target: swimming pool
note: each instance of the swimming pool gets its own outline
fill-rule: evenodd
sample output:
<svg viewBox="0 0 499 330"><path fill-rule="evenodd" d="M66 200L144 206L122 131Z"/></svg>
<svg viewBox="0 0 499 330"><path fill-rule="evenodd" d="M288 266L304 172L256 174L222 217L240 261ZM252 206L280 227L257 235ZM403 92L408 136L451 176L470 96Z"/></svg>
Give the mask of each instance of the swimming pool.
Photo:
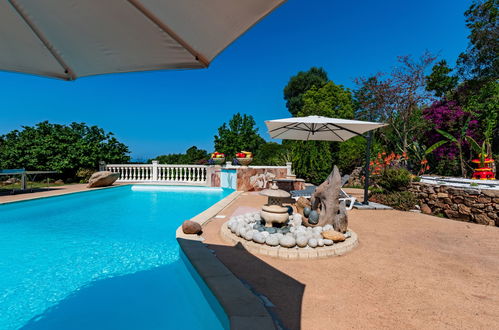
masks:
<svg viewBox="0 0 499 330"><path fill-rule="evenodd" d="M221 307L179 250L174 234L181 222L201 212L228 195L232 190L209 188L191 188L133 185L0 205L0 329L211 329L229 328L228 319Z"/></svg>

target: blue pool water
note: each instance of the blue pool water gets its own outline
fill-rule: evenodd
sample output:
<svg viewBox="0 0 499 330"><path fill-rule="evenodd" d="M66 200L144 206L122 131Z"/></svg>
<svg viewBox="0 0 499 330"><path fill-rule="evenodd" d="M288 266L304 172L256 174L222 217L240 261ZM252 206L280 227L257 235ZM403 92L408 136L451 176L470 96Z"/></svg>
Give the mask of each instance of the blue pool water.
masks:
<svg viewBox="0 0 499 330"><path fill-rule="evenodd" d="M196 329L222 329L228 327L228 321L219 304L180 252L175 237L176 228L185 220L201 212L228 195L232 191L223 189L146 186L124 186L114 188L9 204L0 205L0 329Z"/></svg>

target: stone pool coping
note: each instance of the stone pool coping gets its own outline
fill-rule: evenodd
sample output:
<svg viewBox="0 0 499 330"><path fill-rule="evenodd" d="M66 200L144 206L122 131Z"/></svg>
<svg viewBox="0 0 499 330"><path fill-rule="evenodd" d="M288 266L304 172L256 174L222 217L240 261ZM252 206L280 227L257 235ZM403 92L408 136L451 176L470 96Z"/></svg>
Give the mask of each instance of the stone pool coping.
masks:
<svg viewBox="0 0 499 330"><path fill-rule="evenodd" d="M203 236L195 235L188 235L184 234L180 225L176 232L177 241L180 247L190 262L219 302L227 315L229 319L231 329L242 330L250 330L257 329L262 330L275 329L274 321L261 300L250 291L203 243ZM203 225L238 198L243 191L235 191L206 210L191 219L191 220Z"/></svg>
<svg viewBox="0 0 499 330"><path fill-rule="evenodd" d="M42 190L34 192L27 193L23 193L8 195L0 196L0 205L42 199L74 194L95 191L105 189L109 189L113 188L122 187L131 184L124 184L116 183L110 186L103 187L87 188L87 183L84 184L75 184L60 186L53 186L49 187L48 186L49 190Z"/></svg>
<svg viewBox="0 0 499 330"><path fill-rule="evenodd" d="M225 222L222 226L220 231L222 239L228 243L235 244L239 243L243 245L245 249L252 253L259 254L281 259L309 259L324 258L342 255L355 248L358 244L358 235L349 229L351 236L344 241L328 246L312 248L308 247L300 248L299 247L289 248L278 246L271 246L246 240L233 234L228 227L227 222Z"/></svg>

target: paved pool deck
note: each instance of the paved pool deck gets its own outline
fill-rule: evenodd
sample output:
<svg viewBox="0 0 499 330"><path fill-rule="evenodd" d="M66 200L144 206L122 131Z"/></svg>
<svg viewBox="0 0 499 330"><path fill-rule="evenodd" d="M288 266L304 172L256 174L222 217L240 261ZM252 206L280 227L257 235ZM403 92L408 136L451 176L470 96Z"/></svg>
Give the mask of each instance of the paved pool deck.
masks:
<svg viewBox="0 0 499 330"><path fill-rule="evenodd" d="M46 197L56 196L71 193L90 190L85 186L88 184L72 184L66 185L53 186L32 192L18 192L15 194L0 195L0 204L19 201L27 200ZM100 189L98 188L92 188L95 189Z"/></svg>
<svg viewBox="0 0 499 330"><path fill-rule="evenodd" d="M303 260L283 260L249 253L241 246L234 246L223 241L220 236L221 225L231 216L253 211L261 207L266 199L254 193L243 193L234 202L205 224L203 230L206 244L227 267L266 301L270 311L289 329L401 329L499 329L499 228L462 222L409 212L390 210L353 210L349 212L350 226L359 236L359 246L342 256L325 259Z"/></svg>

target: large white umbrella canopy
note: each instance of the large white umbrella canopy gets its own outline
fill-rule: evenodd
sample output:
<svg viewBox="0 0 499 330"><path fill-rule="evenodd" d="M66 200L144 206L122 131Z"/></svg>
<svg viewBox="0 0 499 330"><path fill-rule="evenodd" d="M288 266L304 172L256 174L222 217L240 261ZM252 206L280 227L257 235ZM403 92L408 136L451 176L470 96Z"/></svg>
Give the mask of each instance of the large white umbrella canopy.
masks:
<svg viewBox="0 0 499 330"><path fill-rule="evenodd" d="M267 128L271 137L277 139L302 140L335 141L339 141L343 142L355 136L362 136L362 134L387 125L383 123L372 122L315 116L309 116L307 117L297 117L266 121ZM369 167L370 149L370 135L369 137L366 149L365 179L364 192L364 204L368 204Z"/></svg>
<svg viewBox="0 0 499 330"><path fill-rule="evenodd" d="M272 138L277 139L304 140L335 141L345 141L353 137L361 135L364 133L388 125L383 123L372 122L315 116L310 116L306 117L296 117L283 119L271 120L265 122L269 133Z"/></svg>
<svg viewBox="0 0 499 330"><path fill-rule="evenodd" d="M42 0L0 0L0 70L26 73L71 80L79 77L111 73L152 70L205 68L221 51L285 0Z"/></svg>

